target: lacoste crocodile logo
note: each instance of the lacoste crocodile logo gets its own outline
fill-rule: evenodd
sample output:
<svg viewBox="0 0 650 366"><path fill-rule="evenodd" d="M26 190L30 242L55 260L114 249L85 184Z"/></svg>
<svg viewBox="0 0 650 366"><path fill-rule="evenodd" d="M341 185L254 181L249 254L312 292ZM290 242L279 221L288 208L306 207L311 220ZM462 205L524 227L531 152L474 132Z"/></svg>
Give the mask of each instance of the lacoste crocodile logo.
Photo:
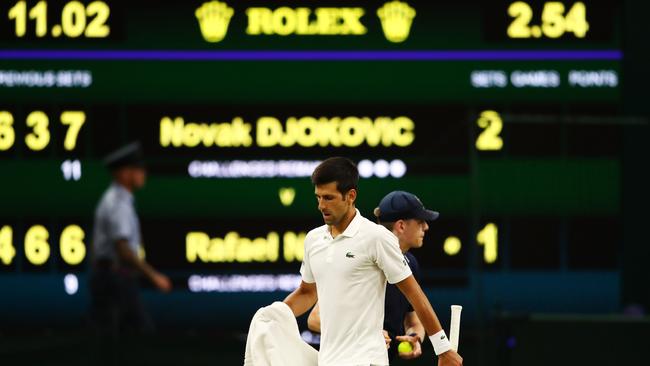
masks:
<svg viewBox="0 0 650 366"><path fill-rule="evenodd" d="M347 258L355 258L355 255L350 252L347 252L346 255Z"/></svg>

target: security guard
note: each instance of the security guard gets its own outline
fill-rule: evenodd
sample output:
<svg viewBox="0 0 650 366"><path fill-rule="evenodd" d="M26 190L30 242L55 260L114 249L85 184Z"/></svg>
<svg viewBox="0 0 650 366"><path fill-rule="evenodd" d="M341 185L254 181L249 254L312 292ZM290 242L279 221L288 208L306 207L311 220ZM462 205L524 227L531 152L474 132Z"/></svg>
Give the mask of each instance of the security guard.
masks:
<svg viewBox="0 0 650 366"><path fill-rule="evenodd" d="M125 331L140 333L147 333L153 331L153 324L142 303L138 287L138 278L142 274L162 292L169 292L172 286L169 278L156 270L138 255L141 243L141 234L139 221L135 210L133 192L143 187L146 179L146 172L140 143L134 142L114 151L105 158L104 163L111 173L113 181L101 198L95 212L94 222L92 271L90 278L91 302L91 318L94 326L100 331L115 334Z"/></svg>

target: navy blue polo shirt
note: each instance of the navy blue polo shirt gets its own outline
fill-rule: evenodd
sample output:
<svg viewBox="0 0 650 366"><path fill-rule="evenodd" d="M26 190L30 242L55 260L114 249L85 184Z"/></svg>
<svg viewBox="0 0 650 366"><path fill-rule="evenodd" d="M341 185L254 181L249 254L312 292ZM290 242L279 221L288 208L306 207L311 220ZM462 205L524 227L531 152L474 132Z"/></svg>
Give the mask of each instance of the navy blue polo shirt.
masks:
<svg viewBox="0 0 650 366"><path fill-rule="evenodd" d="M406 298L396 286L392 284L387 284L385 298L385 307L384 328L389 334L392 340L388 353L391 360L397 355L397 349L398 343L395 339L396 336L405 335L404 320L406 314L414 310ZM419 265L414 255L407 251L404 255L413 274L415 279L419 281Z"/></svg>

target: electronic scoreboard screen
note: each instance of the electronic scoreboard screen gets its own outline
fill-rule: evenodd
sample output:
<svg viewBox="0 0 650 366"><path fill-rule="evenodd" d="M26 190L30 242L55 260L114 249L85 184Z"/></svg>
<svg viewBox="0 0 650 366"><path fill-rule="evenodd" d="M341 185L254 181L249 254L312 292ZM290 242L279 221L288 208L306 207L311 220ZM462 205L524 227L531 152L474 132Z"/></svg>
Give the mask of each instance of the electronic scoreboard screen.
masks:
<svg viewBox="0 0 650 366"><path fill-rule="evenodd" d="M312 1L198 1L154 2L11 0L0 5L0 292L18 285L26 299L47 285L59 297L87 293L83 280L90 265L93 209L110 180L101 159L112 150L135 139L143 144L149 173L147 185L135 195L142 228L142 252L155 267L171 276L176 287L173 296L198 297L200 293L290 291L298 282L304 235L322 223L309 177L318 162L330 156L347 156L357 163L362 177L357 208L368 218L383 195L395 189L411 191L442 216L430 226L423 248L413 252L420 261L423 287L471 291L477 272L507 276L539 271L547 273L617 272L619 258L623 129L636 122L621 111L622 57L621 4L613 1Z"/></svg>

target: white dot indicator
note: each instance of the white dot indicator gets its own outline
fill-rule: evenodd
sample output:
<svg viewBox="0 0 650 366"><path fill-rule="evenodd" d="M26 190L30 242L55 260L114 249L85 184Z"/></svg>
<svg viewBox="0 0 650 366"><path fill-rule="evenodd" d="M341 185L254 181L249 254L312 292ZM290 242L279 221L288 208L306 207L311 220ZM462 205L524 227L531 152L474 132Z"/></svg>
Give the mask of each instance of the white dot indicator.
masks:
<svg viewBox="0 0 650 366"><path fill-rule="evenodd" d="M375 175L380 178L384 178L388 176L390 173L390 164L385 160L381 159L381 160L376 161L374 167Z"/></svg>
<svg viewBox="0 0 650 366"><path fill-rule="evenodd" d="M73 295L77 293L79 286L79 284L77 276L73 274L67 274L64 278L63 283L64 281L64 286L65 290L68 295Z"/></svg>
<svg viewBox="0 0 650 366"><path fill-rule="evenodd" d="M369 160L363 160L358 163L357 168L358 166L359 175L363 178L369 178L373 176L374 168L374 167L373 163Z"/></svg>
<svg viewBox="0 0 650 366"><path fill-rule="evenodd" d="M405 163L401 160L392 160L390 164L390 175L394 178L401 178L405 175L407 168Z"/></svg>
<svg viewBox="0 0 650 366"><path fill-rule="evenodd" d="M407 166L403 160L398 159L388 162L387 160L381 159L374 162L368 159L363 159L357 165L360 178L370 178L374 177L381 178L386 178L390 177L398 179L404 177L407 171Z"/></svg>

